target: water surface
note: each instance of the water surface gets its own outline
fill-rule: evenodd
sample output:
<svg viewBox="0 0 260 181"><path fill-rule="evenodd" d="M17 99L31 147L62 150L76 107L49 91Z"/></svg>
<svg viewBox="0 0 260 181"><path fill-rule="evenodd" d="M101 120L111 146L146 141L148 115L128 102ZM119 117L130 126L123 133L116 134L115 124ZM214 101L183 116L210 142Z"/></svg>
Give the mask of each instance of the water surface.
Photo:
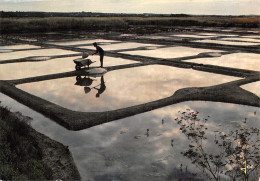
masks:
<svg viewBox="0 0 260 181"><path fill-rule="evenodd" d="M180 153L188 150L193 143L183 134L174 118L181 117L181 112L199 111L198 115L201 120L208 119L208 123L201 122L204 126L208 128L205 135L207 138L203 145L207 154L218 154L219 150L218 146L214 144L214 135L219 131L227 134L231 131L235 131L244 127L251 127L260 128L260 112L259 108L232 104L208 102L199 101L193 102L187 102L166 107L134 116L79 131L69 131L50 120L7 97L0 93L1 105L12 107L11 111L20 111L25 115L33 118L30 123L34 129L63 144L68 145L83 180L128 180L132 181L139 180L188 180L209 180L209 178L200 171L199 168L192 164L190 160ZM245 124L245 117L247 120Z"/></svg>
<svg viewBox="0 0 260 181"><path fill-rule="evenodd" d="M108 45L100 45L105 51L108 50L108 51L113 50L128 49L132 48L145 47L155 47L155 48L160 46L161 45L150 44L138 43L128 42L126 43L120 43ZM81 46L79 47L78 48L97 49L93 46Z"/></svg>
<svg viewBox="0 0 260 181"><path fill-rule="evenodd" d="M251 84L242 85L241 88L242 88L253 93L259 97L260 97L260 81L256 81L258 82L249 83Z"/></svg>
<svg viewBox="0 0 260 181"><path fill-rule="evenodd" d="M0 80L3 80L18 79L30 77L43 75L73 71L75 70L75 63L72 61L75 59L80 58L80 56L78 57L70 57L53 59L45 61L35 62L9 63L11 64L0 64ZM120 65L136 63L136 61L126 60L127 59L109 57L105 57L104 60L104 65L105 67L109 66L113 66ZM96 67L100 66L99 56L89 56L88 58L95 62L89 66L91 67Z"/></svg>
<svg viewBox="0 0 260 181"><path fill-rule="evenodd" d="M259 36L249 35L247 36L239 36L242 38L246 38L255 39L259 40L260 37Z"/></svg>
<svg viewBox="0 0 260 181"><path fill-rule="evenodd" d="M239 42L229 41L213 40L196 40L192 42L210 43L222 44L227 45L259 45L259 43L245 42Z"/></svg>
<svg viewBox="0 0 260 181"><path fill-rule="evenodd" d="M260 66L259 62L260 58L260 54L248 53L233 53L235 54L222 55L221 57L207 58L194 59L190 60L186 60L184 61L191 62L206 64L221 66L235 68L252 70L256 71L260 71Z"/></svg>
<svg viewBox="0 0 260 181"><path fill-rule="evenodd" d="M244 41L253 42L260 43L260 39L248 38L244 38L240 37L242 38L222 38L222 40L226 40L233 41L231 40L240 41Z"/></svg>
<svg viewBox="0 0 260 181"><path fill-rule="evenodd" d="M198 33L198 35L207 36L234 36L234 37L239 35L230 34L226 34L216 33Z"/></svg>
<svg viewBox="0 0 260 181"><path fill-rule="evenodd" d="M178 58L188 56L194 56L204 52L220 52L216 50L208 50L196 48L192 48L180 46L175 46L177 47L158 48L160 49L152 50L144 50L130 51L120 52L123 53L134 55L139 55L151 57L162 58Z"/></svg>
<svg viewBox="0 0 260 181"><path fill-rule="evenodd" d="M207 35L200 35L186 34L173 34L175 35L170 35L173 36L181 37L190 38L210 38L215 36Z"/></svg>
<svg viewBox="0 0 260 181"><path fill-rule="evenodd" d="M51 56L60 55L73 54L77 53L77 52L65 50L59 49L41 49L39 50L30 50L20 51L8 53L1 53L0 60L4 60L15 59L24 58L32 56Z"/></svg>
<svg viewBox="0 0 260 181"><path fill-rule="evenodd" d="M54 42L49 42L50 44L61 45L72 45L87 44L91 44L95 42L103 44L101 43L105 42L103 43L119 42L117 41L112 40L98 39L91 39L89 40L84 40L70 41Z"/></svg>
<svg viewBox="0 0 260 181"><path fill-rule="evenodd" d="M13 50L22 49L30 49L35 48L39 48L41 47L37 46L26 44L20 44L16 45L12 45L4 46L0 46L0 49L9 49Z"/></svg>
<svg viewBox="0 0 260 181"><path fill-rule="evenodd" d="M136 38L145 39L174 39L174 37L160 36L139 36Z"/></svg>
<svg viewBox="0 0 260 181"><path fill-rule="evenodd" d="M104 111L117 109L157 100L171 96L178 89L190 87L211 86L239 79L239 78L203 72L190 69L184 69L158 65L150 65L148 66L138 67L113 71L105 74L102 81L101 77L94 78L90 77L93 81L89 80L88 77L82 77L78 80L74 77L43 81L18 85L18 88L62 106L77 111ZM88 85L90 81L92 83Z"/></svg>

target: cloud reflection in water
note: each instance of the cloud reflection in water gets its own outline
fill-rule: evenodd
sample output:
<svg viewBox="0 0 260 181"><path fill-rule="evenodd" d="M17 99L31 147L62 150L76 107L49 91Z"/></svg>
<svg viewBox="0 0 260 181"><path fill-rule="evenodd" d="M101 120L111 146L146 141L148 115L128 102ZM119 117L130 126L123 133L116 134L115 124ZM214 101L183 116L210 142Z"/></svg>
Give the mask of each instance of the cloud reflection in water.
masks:
<svg viewBox="0 0 260 181"><path fill-rule="evenodd" d="M78 111L104 111L118 109L157 100L171 96L178 89L189 87L210 86L230 81L237 80L238 78L227 76L197 71L164 66L160 65L151 65L147 66L113 71L106 73L104 77L106 87L106 91L97 99L95 90L90 91L88 94L85 94L84 87L74 85L76 81L75 77L65 78L17 85L18 87L30 93L38 96L57 104L70 109ZM96 78L98 79L92 83L93 87L100 84L100 78ZM211 81L208 81L209 77Z"/></svg>
<svg viewBox="0 0 260 181"><path fill-rule="evenodd" d="M183 151L188 147L189 142L185 136L181 133L178 126L174 120L178 115L178 111L189 109L198 111L203 118L206 115L212 117L209 121L210 125L208 136L214 135L215 128L223 131L233 130L239 127L238 123L246 117L249 121L245 124L249 127L260 128L260 110L257 108L232 104L199 101L193 102L186 102L162 108L152 111L101 125L84 130L78 131L69 131L52 121L9 98L1 94L0 95L4 105L11 107L13 111L20 111L25 115L34 117L32 125L36 130L66 145L68 144L83 180L91 179L96 180L99 178L121 178L121 180L169 180L190 178L197 179L193 174L198 174L197 178L207 180L207 177L202 177L197 169L191 165L190 161L179 153ZM148 128L150 133L149 138L145 134ZM170 145L173 138L173 146ZM134 136L139 136L137 140ZM164 124L161 123L164 118ZM186 165L188 166L186 173Z"/></svg>
<svg viewBox="0 0 260 181"><path fill-rule="evenodd" d="M151 57L164 58L178 58L188 56L194 56L204 52L221 52L218 50L209 50L197 48L193 48L178 46L174 47L160 48L159 49L151 50L144 50L132 51L120 52L123 53L134 55L138 55Z"/></svg>

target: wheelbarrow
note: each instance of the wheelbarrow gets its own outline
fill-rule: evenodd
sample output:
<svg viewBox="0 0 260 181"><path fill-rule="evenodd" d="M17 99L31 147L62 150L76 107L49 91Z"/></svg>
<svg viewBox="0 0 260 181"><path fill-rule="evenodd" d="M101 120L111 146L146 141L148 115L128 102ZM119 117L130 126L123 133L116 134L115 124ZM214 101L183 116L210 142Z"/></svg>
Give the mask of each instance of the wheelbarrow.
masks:
<svg viewBox="0 0 260 181"><path fill-rule="evenodd" d="M96 62L94 60L94 62L89 59L81 58L77 58L79 59L75 59L73 60L76 65L75 64L75 68L78 72L79 69L80 71L82 67L84 67L88 66L88 70L89 68L89 67L92 63Z"/></svg>
<svg viewBox="0 0 260 181"><path fill-rule="evenodd" d="M85 59L90 55L88 53L84 52L82 54L82 58L78 58L73 60L76 65L75 64L75 69L78 70L80 70L82 66L83 67L88 66L88 70L89 69L89 65L93 63L95 63L89 59Z"/></svg>

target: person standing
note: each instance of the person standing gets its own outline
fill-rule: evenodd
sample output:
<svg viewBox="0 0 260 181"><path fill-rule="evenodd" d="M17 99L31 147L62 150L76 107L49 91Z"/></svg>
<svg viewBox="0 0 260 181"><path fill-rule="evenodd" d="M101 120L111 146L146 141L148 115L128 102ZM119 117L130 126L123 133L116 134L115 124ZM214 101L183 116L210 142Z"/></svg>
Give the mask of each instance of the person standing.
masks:
<svg viewBox="0 0 260 181"><path fill-rule="evenodd" d="M99 67L103 67L104 52L104 51L100 46L99 47L95 41L93 44L93 45L96 49L96 51L93 55L97 54L98 53L100 57L100 62L101 66Z"/></svg>

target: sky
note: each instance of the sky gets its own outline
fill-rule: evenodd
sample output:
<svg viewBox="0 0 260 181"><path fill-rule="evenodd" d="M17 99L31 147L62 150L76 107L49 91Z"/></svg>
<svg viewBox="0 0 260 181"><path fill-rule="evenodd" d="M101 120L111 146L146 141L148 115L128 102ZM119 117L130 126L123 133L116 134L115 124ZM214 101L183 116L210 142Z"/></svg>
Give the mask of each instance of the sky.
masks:
<svg viewBox="0 0 260 181"><path fill-rule="evenodd" d="M179 14L184 13L184 14L207 15L260 15L260 0L0 0L0 11L33 11L56 12L79 12L83 11L88 12L116 13L146 13Z"/></svg>

